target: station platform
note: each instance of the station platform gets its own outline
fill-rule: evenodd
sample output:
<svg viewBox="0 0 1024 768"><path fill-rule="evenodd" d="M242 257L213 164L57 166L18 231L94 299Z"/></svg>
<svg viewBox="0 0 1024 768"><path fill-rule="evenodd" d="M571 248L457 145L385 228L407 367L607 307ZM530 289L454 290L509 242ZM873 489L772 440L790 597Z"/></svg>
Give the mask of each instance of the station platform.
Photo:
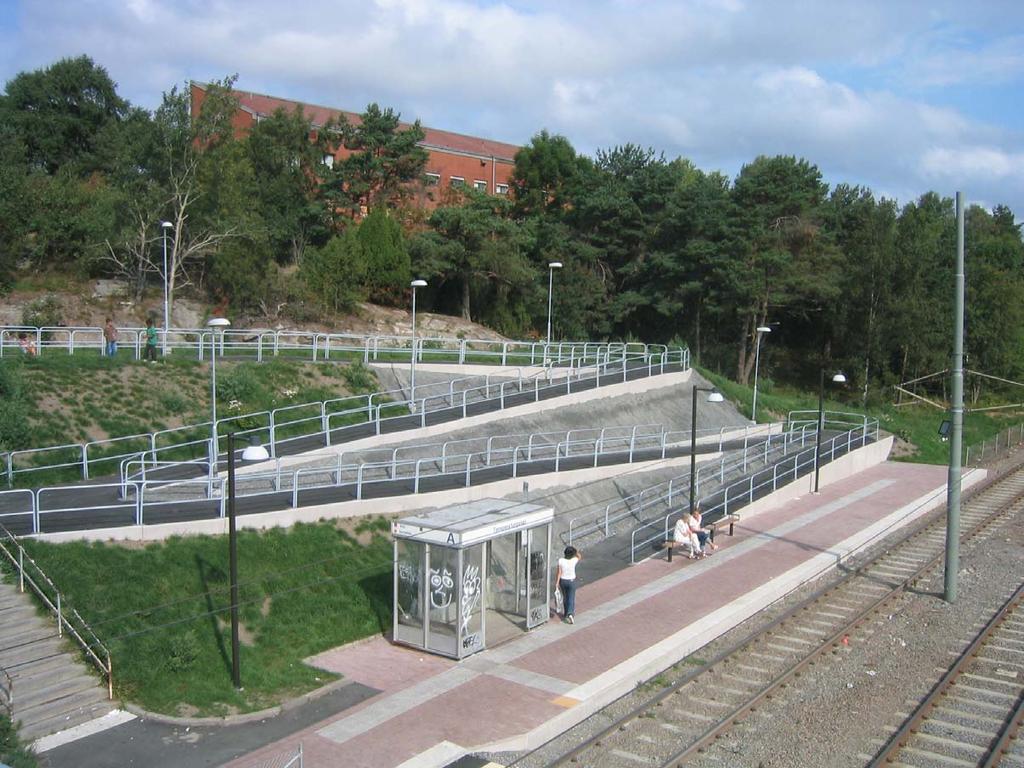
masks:
<svg viewBox="0 0 1024 768"><path fill-rule="evenodd" d="M458 662L396 645L381 636L326 652L307 661L380 692L353 707L226 764L232 768L257 768L278 764L282 755L294 754L301 743L305 768L430 768L444 766L471 752L517 751L535 747L582 720L649 677L689 655L790 591L828 571L844 558L872 544L946 502L946 467L884 461L822 488L820 494L807 493L741 518L733 536L718 534L719 550L712 556L694 561L678 554L670 564L663 554L588 583L586 552L580 566L575 625L564 624L557 615L532 632ZM964 489L985 477L983 471L964 474Z"/></svg>

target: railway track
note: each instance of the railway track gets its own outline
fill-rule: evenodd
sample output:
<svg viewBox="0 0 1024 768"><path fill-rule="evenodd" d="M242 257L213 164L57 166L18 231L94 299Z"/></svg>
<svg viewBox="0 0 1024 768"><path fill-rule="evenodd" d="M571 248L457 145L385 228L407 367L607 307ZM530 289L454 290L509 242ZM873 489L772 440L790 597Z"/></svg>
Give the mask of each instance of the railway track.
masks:
<svg viewBox="0 0 1024 768"><path fill-rule="evenodd" d="M852 568L834 583L816 593L698 668L677 666L646 683L644 701L615 716L609 724L582 740L573 732L587 730L579 726L511 763L518 768L582 766L589 768L620 768L634 765L677 766L702 756L712 761L711 745L752 713L766 706L831 653L838 653L852 632L944 562L945 515L935 514L867 562ZM1019 468L969 495L961 510L962 540L979 536L1020 507L1024 498L1024 469ZM1024 666L1019 667L1020 677L1024 679Z"/></svg>
<svg viewBox="0 0 1024 768"><path fill-rule="evenodd" d="M1024 766L1024 745L1016 738L1024 713L1024 586L1020 586L1003 604L929 693L906 719L870 764L871 768L886 766L906 766L916 768L957 765L989 767L999 765Z"/></svg>

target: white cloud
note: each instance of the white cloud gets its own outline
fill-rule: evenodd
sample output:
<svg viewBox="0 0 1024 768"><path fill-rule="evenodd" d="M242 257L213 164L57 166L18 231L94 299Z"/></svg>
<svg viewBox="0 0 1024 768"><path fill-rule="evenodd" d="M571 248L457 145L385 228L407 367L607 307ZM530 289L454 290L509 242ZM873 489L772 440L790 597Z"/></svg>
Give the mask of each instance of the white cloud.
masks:
<svg viewBox="0 0 1024 768"><path fill-rule="evenodd" d="M189 78L207 80L238 72L240 88L356 110L375 100L432 126L524 143L542 127L565 134L583 152L630 142L690 158L702 168L734 173L758 154L793 153L818 164L831 182L848 180L914 197L936 184L972 183L983 198L1004 201L1024 212L1021 163L1024 141L1017 126L1021 99L1006 99L1006 115L990 107L984 117L971 115L969 102L952 107L933 86L960 83L983 89L994 83L1018 85L1024 71L1024 3L991 0L964 18L954 0L936 0L927 7L876 0L820 3L725 0L562 0L557 4L536 0L325 0L319 3L281 3L276 0L92 0L53 0L45 4L23 0L13 36L0 26L0 38L15 41L0 57L1 77L48 64L58 57L86 53L107 68L131 101L153 107L162 91Z"/></svg>

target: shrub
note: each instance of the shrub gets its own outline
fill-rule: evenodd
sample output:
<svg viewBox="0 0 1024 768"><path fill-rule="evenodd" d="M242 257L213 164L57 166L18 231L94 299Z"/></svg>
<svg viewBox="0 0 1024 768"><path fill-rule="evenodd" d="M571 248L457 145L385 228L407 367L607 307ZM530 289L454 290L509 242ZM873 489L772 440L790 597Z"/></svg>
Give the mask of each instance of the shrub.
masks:
<svg viewBox="0 0 1024 768"><path fill-rule="evenodd" d="M300 272L301 278L312 295L327 309L334 311L350 311L364 298L363 289L367 268L362 246L353 227L349 227L342 236L332 238L323 248L311 248L307 249Z"/></svg>
<svg viewBox="0 0 1024 768"><path fill-rule="evenodd" d="M354 394L368 393L376 391L377 383L375 374L361 362L356 362L341 368L341 374L349 390Z"/></svg>
<svg viewBox="0 0 1024 768"><path fill-rule="evenodd" d="M167 655L167 668L172 672L182 672L188 670L196 660L200 654L199 642L193 630L188 630L180 634L175 635L170 639Z"/></svg>
<svg viewBox="0 0 1024 768"><path fill-rule="evenodd" d="M49 294L27 304L23 310L22 317L22 324L35 327L52 326L58 326L63 323L62 304L56 296Z"/></svg>

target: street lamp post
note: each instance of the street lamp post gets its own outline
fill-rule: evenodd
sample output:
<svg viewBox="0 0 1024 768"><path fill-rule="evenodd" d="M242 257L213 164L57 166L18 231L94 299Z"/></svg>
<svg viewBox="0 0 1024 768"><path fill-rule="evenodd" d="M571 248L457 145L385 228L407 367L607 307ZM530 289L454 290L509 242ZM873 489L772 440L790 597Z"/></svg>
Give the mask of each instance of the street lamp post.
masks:
<svg viewBox="0 0 1024 768"><path fill-rule="evenodd" d="M223 332L224 328L230 326L230 321L226 318L216 317L208 320L208 326L212 329L211 336L211 437L210 460L210 470L211 478L216 472L218 445L216 398L216 369L217 347L217 331Z"/></svg>
<svg viewBox="0 0 1024 768"><path fill-rule="evenodd" d="M692 512L695 507L696 473L696 447L697 401L699 392L708 392L707 402L717 403L725 401L723 395L716 389L712 387L701 387L695 384L692 389L692 394L690 457L689 511ZM668 561L672 560L673 547L668 546Z"/></svg>
<svg viewBox="0 0 1024 768"><path fill-rule="evenodd" d="M235 484L235 432L231 431L227 434L228 470L228 510L230 608L232 665L232 679L234 688L242 689L240 673L239 618L238 614L239 604L236 519L235 501L236 497ZM243 450L241 460L247 462L263 461L269 459L269 452L261 445L250 445Z"/></svg>
<svg viewBox="0 0 1024 768"><path fill-rule="evenodd" d="M757 337L755 351L755 366L753 392L751 421L756 424L756 413L758 385L759 357L759 351L763 334L771 332L771 327L767 326L760 326L756 328Z"/></svg>
<svg viewBox="0 0 1024 768"><path fill-rule="evenodd" d="M164 288L164 329L162 351L162 355L166 357L169 351L168 343L169 321L169 284L168 265L167 242L167 234L169 229L173 228L172 222L166 221L162 221L161 226L163 237L163 266Z"/></svg>
<svg viewBox="0 0 1024 768"><path fill-rule="evenodd" d="M547 324L546 343L544 359L546 363L551 342L552 316L553 277L554 270L562 268L563 264L557 261L548 263L549 271L549 285L548 296L547 319Z"/></svg>
<svg viewBox="0 0 1024 768"><path fill-rule="evenodd" d="M824 424L824 398L825 376L825 370L823 367L820 371L819 402L814 467L815 476L814 479L814 494L819 493L820 457L821 451L821 441ZM832 377L831 382L841 384L846 382L846 376L840 372L836 372Z"/></svg>
<svg viewBox="0 0 1024 768"><path fill-rule="evenodd" d="M410 283L412 290L412 343L411 366L410 395L410 410L415 412L415 385L416 361L416 289L422 287L426 287L427 281L420 279L416 279Z"/></svg>

